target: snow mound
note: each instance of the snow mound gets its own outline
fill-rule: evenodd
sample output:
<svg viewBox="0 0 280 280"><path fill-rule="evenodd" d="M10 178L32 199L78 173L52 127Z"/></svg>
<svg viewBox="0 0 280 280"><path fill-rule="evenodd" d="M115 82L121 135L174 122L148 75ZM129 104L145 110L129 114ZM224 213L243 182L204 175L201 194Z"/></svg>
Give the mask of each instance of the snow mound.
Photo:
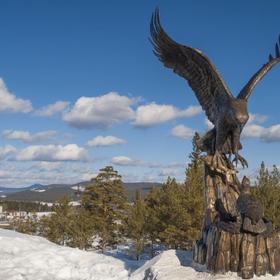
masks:
<svg viewBox="0 0 280 280"><path fill-rule="evenodd" d="M224 279L233 280L242 280L236 273L229 273L222 275L214 275L207 272L203 266L197 265L192 262L192 256L191 252L181 251L169 250L162 253L151 260L138 269L131 275L130 280L220 280ZM274 276L268 275L264 277L254 277L254 279L265 280L280 280L280 276Z"/></svg>
<svg viewBox="0 0 280 280"><path fill-rule="evenodd" d="M170 250L162 253L146 263L135 271L129 277L129 271L131 268L131 262L100 254L93 252L88 252L77 249L59 246L40 237L27 235L8 230L0 229L0 279L7 280L219 280L223 279L234 280L241 280L235 273L228 273L224 275L213 275L207 272L202 266L192 264L192 257L191 252ZM280 276L274 277L269 275L261 278L256 277L253 279L266 280L280 280Z"/></svg>
<svg viewBox="0 0 280 280"><path fill-rule="evenodd" d="M22 234L7 230L0 229L0 279L11 280L60 280L65 279L70 280L117 280L128 279L128 272L125 268L125 264L120 260L107 256L92 252L87 252L77 249L59 246L40 237Z"/></svg>

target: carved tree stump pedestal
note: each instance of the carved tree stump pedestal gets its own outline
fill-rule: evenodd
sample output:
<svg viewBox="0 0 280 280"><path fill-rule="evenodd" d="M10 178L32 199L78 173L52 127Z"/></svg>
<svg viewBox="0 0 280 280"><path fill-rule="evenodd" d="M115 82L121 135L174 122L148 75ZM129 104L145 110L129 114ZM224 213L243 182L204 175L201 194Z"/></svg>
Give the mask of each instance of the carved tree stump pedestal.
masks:
<svg viewBox="0 0 280 280"><path fill-rule="evenodd" d="M225 156L220 159L220 164L219 168L213 168L212 160L212 156L205 157L205 204L204 217L201 234L201 239L197 241L194 248L193 257L194 262L205 265L210 272L217 273L236 272L244 279L254 278L254 275L260 276L269 273L276 276L280 271L280 233L273 230L272 223L263 218L256 224L243 215L237 205L237 201L241 195L241 185L236 175L236 171L229 160ZM258 207L252 208L249 201L249 210L258 209ZM248 208L245 200L242 205Z"/></svg>
<svg viewBox="0 0 280 280"><path fill-rule="evenodd" d="M274 275L278 274L280 271L280 237L277 232L271 233L269 236L255 235L248 233L232 233L224 230L215 225L211 225L208 229L204 231L202 239L197 242L194 248L194 261L200 264L205 265L208 270L214 273L225 273L230 271L239 273L237 274L244 279L252 278L254 275L261 276L267 273Z"/></svg>

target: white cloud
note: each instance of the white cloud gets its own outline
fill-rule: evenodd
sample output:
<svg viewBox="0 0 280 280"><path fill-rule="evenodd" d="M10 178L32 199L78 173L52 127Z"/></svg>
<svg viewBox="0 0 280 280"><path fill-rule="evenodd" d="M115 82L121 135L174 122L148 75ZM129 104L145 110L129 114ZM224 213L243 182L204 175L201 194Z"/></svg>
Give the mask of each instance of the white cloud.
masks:
<svg viewBox="0 0 280 280"><path fill-rule="evenodd" d="M80 97L76 102L72 109L68 112L64 114L63 118L66 122L72 126L79 128L105 128L124 121L132 120L134 117L134 112L131 106L136 100L131 99L126 96L122 96L115 92L110 92L110 93L97 97Z"/></svg>
<svg viewBox="0 0 280 280"><path fill-rule="evenodd" d="M117 157L113 157L111 162L116 165L125 166L135 166L142 165L142 162L138 160L134 160L128 157L124 156L115 156Z"/></svg>
<svg viewBox="0 0 280 280"><path fill-rule="evenodd" d="M0 101L1 99L0 106L0 112L10 112L17 113L15 112L27 113L32 111L32 106L31 101L18 98L16 96L9 92L2 78L0 78Z"/></svg>
<svg viewBox="0 0 280 280"><path fill-rule="evenodd" d="M37 142L49 140L55 137L57 133L56 131L46 131L40 132L33 134L27 131L13 130L4 130L2 134L5 139L14 140L18 140L22 141L26 143Z"/></svg>
<svg viewBox="0 0 280 280"><path fill-rule="evenodd" d="M245 138L258 138L263 141L266 142L280 142L280 124L273 125L269 127L266 127L259 125L265 122L268 118L267 116L259 114L254 114L250 113L248 123L244 128L242 133L242 137Z"/></svg>
<svg viewBox="0 0 280 280"><path fill-rule="evenodd" d="M165 168L161 170L158 175L160 177L175 177L183 175L185 173L185 169L181 168Z"/></svg>
<svg viewBox="0 0 280 280"><path fill-rule="evenodd" d="M274 125L268 128L266 128L266 131L264 137L263 135L263 139L267 142L279 142L280 140L280 124L276 124L278 125Z"/></svg>
<svg viewBox="0 0 280 280"><path fill-rule="evenodd" d="M99 146L109 146L119 144L124 144L127 142L124 139L118 138L114 136L97 136L91 140L90 139L87 143L88 146L94 146L92 147Z"/></svg>
<svg viewBox="0 0 280 280"><path fill-rule="evenodd" d="M246 125L243 130L242 133L242 137L247 138L261 138L264 132L264 127L261 126L256 124L252 124L250 125Z"/></svg>
<svg viewBox="0 0 280 280"><path fill-rule="evenodd" d="M149 163L143 164L146 166L152 169L157 169L161 168L159 169L168 168L184 168L185 170L186 166L186 163L183 163L176 162L168 164L156 163Z"/></svg>
<svg viewBox="0 0 280 280"><path fill-rule="evenodd" d="M184 125L176 125L171 131L171 135L178 138L187 139L191 139L193 136L195 132L194 130Z"/></svg>
<svg viewBox="0 0 280 280"><path fill-rule="evenodd" d="M249 113L249 119L247 123L249 124L253 123L257 123L261 124L265 122L268 118L266 115L258 114Z"/></svg>
<svg viewBox="0 0 280 280"><path fill-rule="evenodd" d="M61 112L67 108L69 104L69 102L63 101L58 101L54 103L46 106L40 109L35 112L35 115L43 117L50 117L57 113Z"/></svg>
<svg viewBox="0 0 280 280"><path fill-rule="evenodd" d="M75 144L69 144L64 146L60 145L36 145L27 147L20 151L16 156L16 160L21 161L85 161L88 159L86 150L83 148Z"/></svg>
<svg viewBox="0 0 280 280"><path fill-rule="evenodd" d="M210 130L214 128L214 126L212 122L208 120L210 119L206 118L205 119L205 125L207 130Z"/></svg>
<svg viewBox="0 0 280 280"><path fill-rule="evenodd" d="M4 170L0 170L0 178L5 178L13 176L12 175L10 171Z"/></svg>
<svg viewBox="0 0 280 280"><path fill-rule="evenodd" d="M149 103L151 104L139 106L136 111L136 117L134 123L135 127L142 127L144 128L149 127L166 122L179 118L187 117L188 118L192 117L200 113L202 110L200 106L191 106L184 110L181 110L171 105L161 105L154 103Z"/></svg>
<svg viewBox="0 0 280 280"><path fill-rule="evenodd" d="M133 121L133 124L137 127L148 127L173 120L177 118L189 118L199 114L202 110L200 106L190 106L184 110L181 110L172 105L161 105L154 103L139 106L134 112L132 105L137 103L140 100L136 98L130 98L126 96L122 96L115 92L110 92L110 93L97 97L80 97L69 111L64 113L63 120L72 126L79 128L106 128L118 123L128 121Z"/></svg>
<svg viewBox="0 0 280 280"><path fill-rule="evenodd" d="M98 173L91 172L87 172L83 174L82 175L81 179L84 181L90 181L92 179L97 177Z"/></svg>
<svg viewBox="0 0 280 280"><path fill-rule="evenodd" d="M74 162L76 161L68 162L29 162L1 161L0 180L0 186L17 187L24 187L37 183L44 185L55 184L76 184L80 182L91 178L91 175L95 175L92 169L92 162ZM101 166L97 168L98 170Z"/></svg>
<svg viewBox="0 0 280 280"><path fill-rule="evenodd" d="M50 171L59 170L62 165L62 163L60 162L53 162L41 161L43 162L39 162L33 165L32 168L36 168L42 171Z"/></svg>
<svg viewBox="0 0 280 280"><path fill-rule="evenodd" d="M112 158L111 163L116 165L123 166L137 166L146 167L152 169L177 169L175 168L181 169L185 169L186 165L185 163L178 163L178 162L167 164L153 162L143 161L145 160L133 159L132 158L125 156L117 156Z"/></svg>
<svg viewBox="0 0 280 280"><path fill-rule="evenodd" d="M15 154L17 151L17 150L14 146L8 145L7 146L1 147L0 148L0 160L5 159L7 156Z"/></svg>
<svg viewBox="0 0 280 280"><path fill-rule="evenodd" d="M274 125L266 128L262 126L255 124L250 124L246 126L245 127L242 133L242 137L247 138L259 138L262 140L266 142L279 142L280 140L280 124Z"/></svg>

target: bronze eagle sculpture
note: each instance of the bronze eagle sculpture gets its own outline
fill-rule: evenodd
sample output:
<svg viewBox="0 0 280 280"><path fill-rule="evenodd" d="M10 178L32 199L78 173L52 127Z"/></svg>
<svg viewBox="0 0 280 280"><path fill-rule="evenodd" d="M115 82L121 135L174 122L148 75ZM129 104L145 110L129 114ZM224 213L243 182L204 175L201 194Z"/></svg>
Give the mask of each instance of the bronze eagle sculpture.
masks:
<svg viewBox="0 0 280 280"><path fill-rule="evenodd" d="M242 130L249 118L247 107L247 103L248 99L256 85L274 65L280 61L280 50L279 52L280 37L276 44L275 49L275 56L269 55L269 61L260 68L252 77L239 93L237 97L233 96L223 79L207 56L197 49L179 44L169 37L160 24L159 10L157 8L152 17L150 25L151 41L154 47L154 53L167 68L171 68L174 72L187 80L190 87L191 87L208 118L213 123L214 128L208 132L201 138L200 145L201 149L213 155L213 166L219 165L219 160L221 156L227 154L236 156L232 162L240 162L243 167L248 165L246 160L237 153L242 147L240 143L240 137Z"/></svg>

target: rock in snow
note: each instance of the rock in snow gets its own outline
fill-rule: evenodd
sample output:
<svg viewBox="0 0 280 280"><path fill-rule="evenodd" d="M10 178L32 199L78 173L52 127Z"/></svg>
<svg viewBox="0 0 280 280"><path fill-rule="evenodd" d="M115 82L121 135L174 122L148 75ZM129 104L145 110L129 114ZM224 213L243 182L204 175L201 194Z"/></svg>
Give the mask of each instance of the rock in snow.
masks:
<svg viewBox="0 0 280 280"><path fill-rule="evenodd" d="M224 279L235 280L240 279L235 273L229 273L225 275L212 275L203 270L203 267L193 265L192 260L191 253L187 252L171 250L166 251L147 262L141 267L129 275L129 270L128 262L93 252L87 252L77 249L59 246L40 237L22 234L7 230L0 229L0 279L3 280L102 280L205 280L217 280ZM264 280L280 280L280 277L266 276L257 279Z"/></svg>

